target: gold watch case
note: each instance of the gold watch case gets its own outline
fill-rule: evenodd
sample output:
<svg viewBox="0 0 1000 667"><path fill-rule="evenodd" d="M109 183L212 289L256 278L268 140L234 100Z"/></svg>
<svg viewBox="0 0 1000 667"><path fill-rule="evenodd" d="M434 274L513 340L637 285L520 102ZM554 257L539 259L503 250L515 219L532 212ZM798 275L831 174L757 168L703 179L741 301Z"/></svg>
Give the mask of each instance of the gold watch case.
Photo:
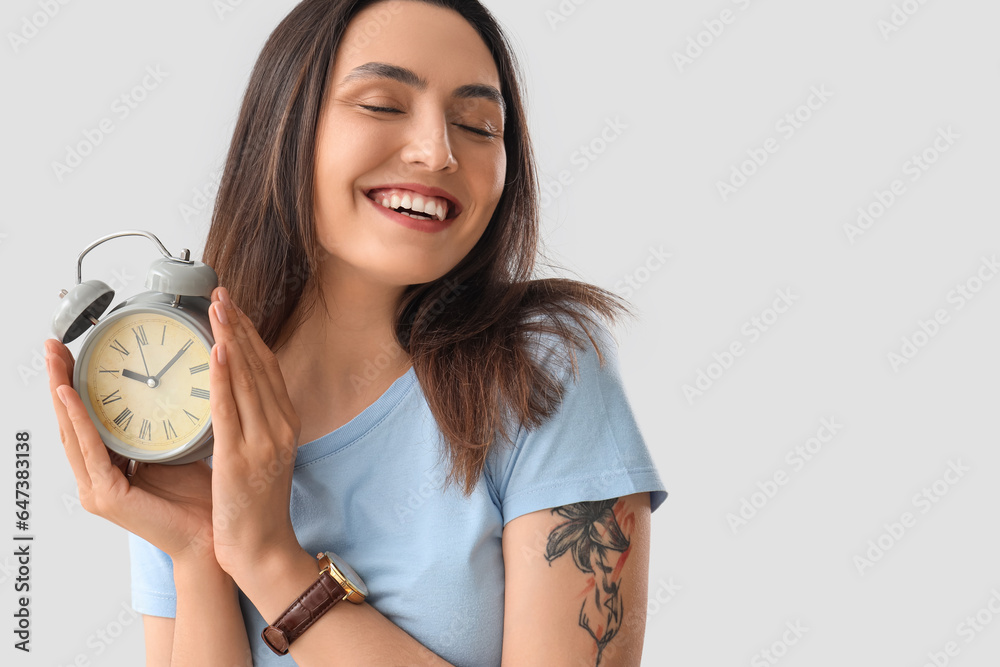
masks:
<svg viewBox="0 0 1000 667"><path fill-rule="evenodd" d="M333 552L326 551L317 554L321 569L321 573L326 572L343 587L347 594L344 599L354 604L361 604L368 597L368 590L364 582L351 566Z"/></svg>

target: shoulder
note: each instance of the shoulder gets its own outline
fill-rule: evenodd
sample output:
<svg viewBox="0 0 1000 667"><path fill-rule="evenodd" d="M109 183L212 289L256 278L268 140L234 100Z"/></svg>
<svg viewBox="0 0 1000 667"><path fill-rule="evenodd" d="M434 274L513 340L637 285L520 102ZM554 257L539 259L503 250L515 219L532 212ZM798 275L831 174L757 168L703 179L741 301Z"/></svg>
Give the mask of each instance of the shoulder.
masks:
<svg viewBox="0 0 1000 667"><path fill-rule="evenodd" d="M586 366L589 372L602 368L610 362L611 366L617 366L619 344L609 324L594 310L581 306L576 306L565 312L534 314L526 319L527 336L533 360L548 371L558 375L565 385L571 378L578 379L581 365Z"/></svg>
<svg viewBox="0 0 1000 667"><path fill-rule="evenodd" d="M513 447L495 451L487 463L488 471L505 524L513 518L529 512L587 500L599 500L638 492L663 490L656 468L633 413L619 368L615 338L606 326L589 327L589 336L574 322L568 325L582 335L582 340L549 332L539 335L537 353L557 379L558 395L550 414L535 424L526 424L521 427Z"/></svg>

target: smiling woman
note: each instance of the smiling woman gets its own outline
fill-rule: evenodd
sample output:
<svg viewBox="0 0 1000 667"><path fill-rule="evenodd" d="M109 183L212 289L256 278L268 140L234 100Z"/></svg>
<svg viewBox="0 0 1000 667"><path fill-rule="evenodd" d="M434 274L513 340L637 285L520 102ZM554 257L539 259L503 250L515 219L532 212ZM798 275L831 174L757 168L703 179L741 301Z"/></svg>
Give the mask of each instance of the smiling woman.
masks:
<svg viewBox="0 0 1000 667"><path fill-rule="evenodd" d="M130 530L134 608L144 614L149 665L279 665L286 652L300 665L639 665L644 635L651 515L667 496L626 398L609 323L630 312L625 301L593 285L559 278L533 279L538 243L538 186L516 67L507 42L490 12L474 0L304 0L271 33L251 76L226 163L203 259L220 276L210 312L215 342L208 361L215 451L210 463L140 466L130 484L110 462L67 379L74 361L64 346L49 344L52 396L85 508Z"/></svg>

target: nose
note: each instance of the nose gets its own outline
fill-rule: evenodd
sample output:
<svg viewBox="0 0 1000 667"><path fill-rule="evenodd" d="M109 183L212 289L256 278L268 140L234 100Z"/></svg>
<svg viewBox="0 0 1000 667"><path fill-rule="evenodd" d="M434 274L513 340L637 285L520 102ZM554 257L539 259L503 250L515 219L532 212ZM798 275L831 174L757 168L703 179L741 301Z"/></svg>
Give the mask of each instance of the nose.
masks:
<svg viewBox="0 0 1000 667"><path fill-rule="evenodd" d="M457 167L457 161L453 155L447 130L447 121L444 116L428 112L414 122L411 140L404 149L401 156L406 163L414 165L421 165L431 171L454 171Z"/></svg>

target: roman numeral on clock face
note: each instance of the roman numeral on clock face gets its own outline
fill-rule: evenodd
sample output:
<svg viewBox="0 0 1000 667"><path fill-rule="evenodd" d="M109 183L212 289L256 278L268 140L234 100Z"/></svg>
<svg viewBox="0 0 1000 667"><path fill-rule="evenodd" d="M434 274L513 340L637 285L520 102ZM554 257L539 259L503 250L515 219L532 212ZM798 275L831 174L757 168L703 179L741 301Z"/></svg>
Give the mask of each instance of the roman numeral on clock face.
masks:
<svg viewBox="0 0 1000 667"><path fill-rule="evenodd" d="M151 440L151 424L148 419L143 419L140 427L139 438L147 440Z"/></svg>
<svg viewBox="0 0 1000 667"><path fill-rule="evenodd" d="M199 422L199 418L192 414L185 409L184 411L185 415L189 418L192 423L192 424L196 424Z"/></svg>
<svg viewBox="0 0 1000 667"><path fill-rule="evenodd" d="M172 439L177 437L177 434L170 421L168 420L163 420L163 427L166 439Z"/></svg>
<svg viewBox="0 0 1000 667"><path fill-rule="evenodd" d="M117 351L121 355L123 360L130 354L126 348L116 339L115 339L113 343L109 345L113 349Z"/></svg>
<svg viewBox="0 0 1000 667"><path fill-rule="evenodd" d="M107 405L116 401L121 400L122 396L118 395L120 390L116 390L116 391L109 395L102 398L102 404Z"/></svg>
<svg viewBox="0 0 1000 667"><path fill-rule="evenodd" d="M132 419L133 414L131 410L127 407L114 419L114 423L124 431L126 431Z"/></svg>
<svg viewBox="0 0 1000 667"><path fill-rule="evenodd" d="M209 367L208 363L205 363L189 368L191 374L196 374L202 372L208 371Z"/></svg>
<svg viewBox="0 0 1000 667"><path fill-rule="evenodd" d="M147 337L143 326L140 325L137 330L133 328L132 330L141 345L148 345Z"/></svg>
<svg viewBox="0 0 1000 667"><path fill-rule="evenodd" d="M110 374L116 379L120 379L119 377L120 369L116 370L112 370L106 369L102 365L98 373L103 373Z"/></svg>

